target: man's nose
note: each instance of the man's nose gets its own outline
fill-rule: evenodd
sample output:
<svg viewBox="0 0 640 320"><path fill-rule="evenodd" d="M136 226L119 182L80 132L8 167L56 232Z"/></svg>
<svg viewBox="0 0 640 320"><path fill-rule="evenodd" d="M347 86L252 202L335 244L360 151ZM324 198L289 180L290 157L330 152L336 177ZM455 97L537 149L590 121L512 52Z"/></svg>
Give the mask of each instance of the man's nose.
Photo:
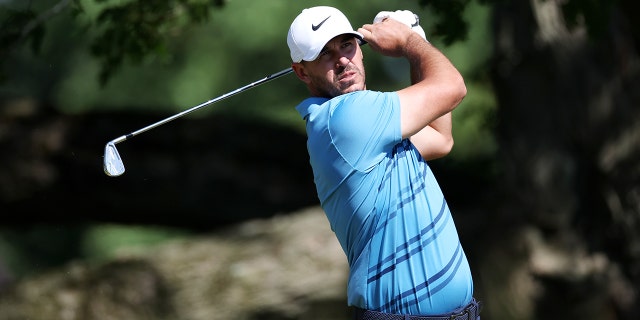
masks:
<svg viewBox="0 0 640 320"><path fill-rule="evenodd" d="M341 56L337 59L336 64L336 68L337 66L339 68L344 67L349 64L350 60L350 59L345 56Z"/></svg>

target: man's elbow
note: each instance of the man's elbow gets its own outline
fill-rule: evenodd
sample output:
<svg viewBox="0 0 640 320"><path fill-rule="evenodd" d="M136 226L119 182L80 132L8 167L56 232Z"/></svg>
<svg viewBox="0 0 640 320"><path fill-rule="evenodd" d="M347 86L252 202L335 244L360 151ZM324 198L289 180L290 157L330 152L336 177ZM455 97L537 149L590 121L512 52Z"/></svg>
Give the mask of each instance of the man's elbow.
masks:
<svg viewBox="0 0 640 320"><path fill-rule="evenodd" d="M442 106L445 108L441 111L444 113L450 112L456 108L462 101L465 97L467 93L467 89L465 83L463 79L460 75L455 75L441 80L439 89L441 93L440 97L444 98L443 102L445 102Z"/></svg>
<svg viewBox="0 0 640 320"><path fill-rule="evenodd" d="M467 89L463 78L460 74L453 82L452 89L452 96L455 102L452 109L458 106L462 101L465 97L467 93Z"/></svg>
<svg viewBox="0 0 640 320"><path fill-rule="evenodd" d="M452 136L449 136L443 143L440 149L440 157L443 157L447 155L452 151L454 143L454 140Z"/></svg>

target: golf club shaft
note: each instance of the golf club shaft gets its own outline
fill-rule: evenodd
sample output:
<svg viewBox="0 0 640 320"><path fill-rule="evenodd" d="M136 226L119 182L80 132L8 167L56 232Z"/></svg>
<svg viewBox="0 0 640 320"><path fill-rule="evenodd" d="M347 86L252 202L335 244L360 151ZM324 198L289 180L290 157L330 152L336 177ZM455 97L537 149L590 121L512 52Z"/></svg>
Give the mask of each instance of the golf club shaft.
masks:
<svg viewBox="0 0 640 320"><path fill-rule="evenodd" d="M206 106L237 94L249 89L277 78L292 72L293 68L288 68L251 83L227 93L198 105L152 124L133 132L119 137L109 142L115 144L122 142L144 132L169 122Z"/></svg>

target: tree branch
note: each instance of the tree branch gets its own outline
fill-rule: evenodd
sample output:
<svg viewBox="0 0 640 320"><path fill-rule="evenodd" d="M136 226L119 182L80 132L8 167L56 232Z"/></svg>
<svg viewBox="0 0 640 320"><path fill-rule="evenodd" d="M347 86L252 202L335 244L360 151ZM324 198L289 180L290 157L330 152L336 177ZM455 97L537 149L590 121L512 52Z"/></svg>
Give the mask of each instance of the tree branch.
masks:
<svg viewBox="0 0 640 320"><path fill-rule="evenodd" d="M21 33L21 41L25 39L34 29L52 17L60 13L64 8L68 6L71 0L61 0L56 4L52 7L41 14L33 20L28 23L23 29Z"/></svg>

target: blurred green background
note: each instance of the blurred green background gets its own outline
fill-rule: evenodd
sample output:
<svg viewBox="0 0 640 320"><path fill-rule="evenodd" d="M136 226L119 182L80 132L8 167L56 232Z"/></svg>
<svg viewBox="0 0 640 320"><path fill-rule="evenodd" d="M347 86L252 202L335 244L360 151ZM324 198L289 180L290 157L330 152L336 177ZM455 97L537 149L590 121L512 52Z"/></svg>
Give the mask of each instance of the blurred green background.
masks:
<svg viewBox="0 0 640 320"><path fill-rule="evenodd" d="M450 205L474 274L477 295L487 302L482 319L633 319L640 310L637 289L640 285L640 195L639 65L640 21L633 16L635 2L628 0L592 1L430 0L367 1L133 0L0 0L0 241L0 293L23 280L78 261L97 264L111 259L122 249L140 252L167 242L217 232L237 223L292 213L318 204L306 153L304 124L293 107L308 95L305 86L291 74L209 106L117 145L127 170L121 178L106 177L101 166L105 143L291 66L285 38L290 22L304 8L317 5L335 6L347 14L354 27L371 22L377 12L404 9L417 13L429 40L447 55L464 76L469 94L453 113L454 149L450 155L431 163ZM368 89L384 91L402 88L409 83L408 66L404 60L382 57L364 45Z"/></svg>
<svg viewBox="0 0 640 320"><path fill-rule="evenodd" d="M291 66L285 36L291 19L311 3L301 1L263 1L237 0L225 2L223 9L212 10L206 23L191 24L178 17L172 29L162 31L169 41L139 60L127 59L113 71L106 83L100 83L101 60L91 54L91 40L102 31L96 22L98 14L107 7L121 5L123 1L85 1L80 1L84 12L74 13L66 9L50 17L46 24L44 37L37 53L28 45L13 48L9 56L12 61L3 64L7 79L0 88L0 94L6 106L17 101L28 101L37 108L51 108L64 115L77 115L116 112L151 115L148 119L162 119ZM110 252L109 247L127 246L189 233L183 230L171 231L150 227L109 225L85 226L69 230L58 226L23 229L3 228L0 256L14 275L21 276L73 258L101 259ZM447 46L436 36L429 39L451 59L466 78L469 94L454 114L454 131L456 146L451 157L455 160L492 156L496 147L488 122L496 106L485 69L491 50L487 7L473 3L464 13L472 27L466 40ZM306 96L306 88L291 74L282 78L192 113L185 117L204 118L219 114L271 123L304 133L304 124L293 107ZM420 14L422 27L428 31L433 23L433 13L413 1L390 2L381 0L364 2L318 1L313 4L335 6L347 13L354 27L370 22L379 11L401 8ZM403 60L380 56L364 46L369 88L377 90L395 90L408 84L408 64ZM33 9L42 13L62 3L59 1L7 1L2 5L13 10ZM69 252L59 252L66 242L81 243L80 248ZM139 129L113 124L123 134ZM136 157L135 149L122 155L126 166L128 157ZM57 240L41 244L42 238ZM68 195L71 202L78 195ZM137 138L125 144L135 144ZM154 135L153 130L143 135Z"/></svg>

